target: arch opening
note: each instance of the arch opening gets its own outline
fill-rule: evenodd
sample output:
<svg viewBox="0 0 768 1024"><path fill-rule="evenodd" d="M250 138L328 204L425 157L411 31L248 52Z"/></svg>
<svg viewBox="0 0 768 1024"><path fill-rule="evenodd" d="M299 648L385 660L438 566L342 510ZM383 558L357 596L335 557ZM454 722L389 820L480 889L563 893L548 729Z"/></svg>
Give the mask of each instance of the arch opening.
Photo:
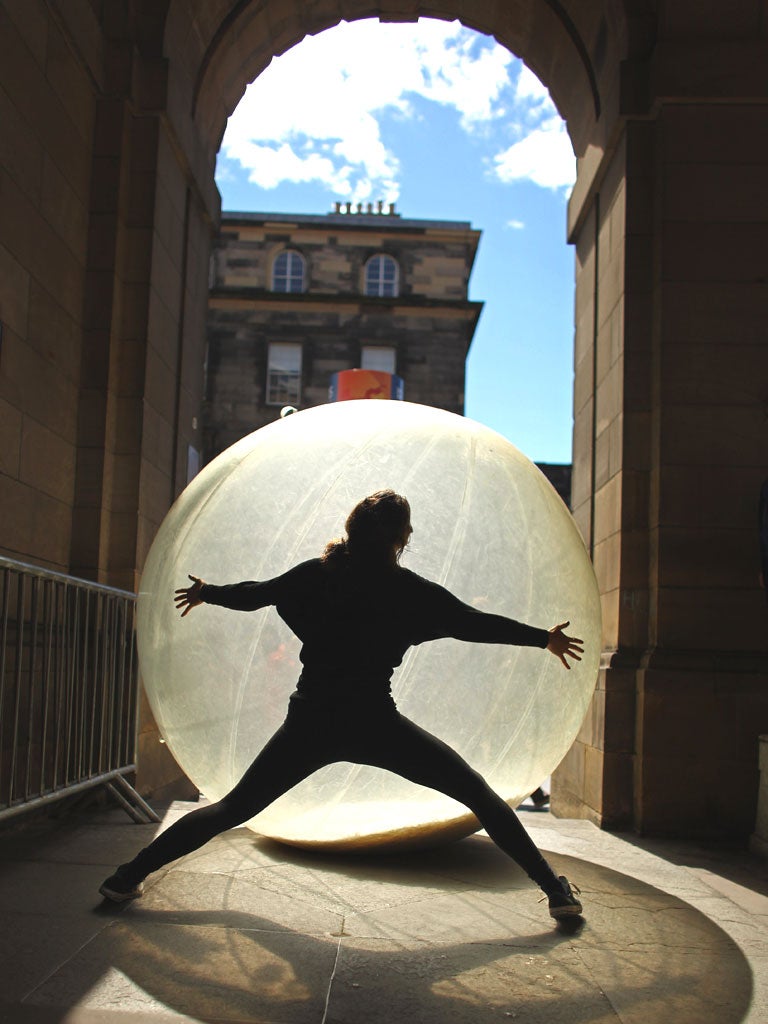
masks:
<svg viewBox="0 0 768 1024"><path fill-rule="evenodd" d="M176 0L170 6L166 38L195 39L194 53L190 53L185 88L188 110L208 138L209 158L215 158L227 119L238 105L247 84L257 78L275 56L283 54L309 35L314 35L343 23L377 16L384 22L417 22L421 17L461 23L467 28L495 38L499 43L524 60L549 91L569 129L577 156L583 156L607 110L604 92L623 50L626 31L624 5L618 2L577 4L563 0L548 0L544 3L525 0L502 12L489 0L479 0L469 9L457 0L444 0L438 5L412 4L407 12L382 14L361 0L345 4L344 16L305 11L298 4L290 14L272 15L268 6L249 0L219 5L216 16L200 11L192 20L196 32L189 32L189 4Z"/></svg>
<svg viewBox="0 0 768 1024"><path fill-rule="evenodd" d="M570 139L545 87L521 61L493 39L454 23L423 19L416 25L384 25L370 19L340 26L307 39L274 61L250 87L230 120L218 158L217 178L228 219L238 212L322 217L332 207L348 216L339 228L388 226L414 219L447 228L449 220L483 232L478 255L467 269L472 296L485 304L469 354L466 413L504 434L537 462L571 464L573 291L572 258L563 238L567 197L576 172ZM360 293L388 297L429 294L426 262L417 268L386 254L374 236L350 278L359 279ZM256 237L222 262L220 283L247 283L240 267ZM308 288L317 295L339 287L309 269ZM293 245L287 230L274 225L267 236ZM259 268L254 262L250 285L259 288ZM225 237L235 228L227 219Z"/></svg>

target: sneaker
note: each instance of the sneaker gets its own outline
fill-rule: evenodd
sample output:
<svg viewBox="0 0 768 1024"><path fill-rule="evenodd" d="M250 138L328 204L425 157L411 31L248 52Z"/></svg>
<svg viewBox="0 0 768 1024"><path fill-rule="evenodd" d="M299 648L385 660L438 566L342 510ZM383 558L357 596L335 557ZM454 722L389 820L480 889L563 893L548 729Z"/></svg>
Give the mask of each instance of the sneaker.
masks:
<svg viewBox="0 0 768 1024"><path fill-rule="evenodd" d="M550 801L550 795L540 788L538 788L531 794L530 798L535 807L538 808L546 806Z"/></svg>
<svg viewBox="0 0 768 1024"><path fill-rule="evenodd" d="M143 882L134 883L127 880L118 868L116 872L105 880L99 888L99 893L106 898L114 902L120 903L141 897L144 890Z"/></svg>
<svg viewBox="0 0 768 1024"><path fill-rule="evenodd" d="M556 919L573 916L582 915L582 905L576 897L581 894L577 886L570 884L565 876L558 876L563 892L548 895L549 912L551 917Z"/></svg>

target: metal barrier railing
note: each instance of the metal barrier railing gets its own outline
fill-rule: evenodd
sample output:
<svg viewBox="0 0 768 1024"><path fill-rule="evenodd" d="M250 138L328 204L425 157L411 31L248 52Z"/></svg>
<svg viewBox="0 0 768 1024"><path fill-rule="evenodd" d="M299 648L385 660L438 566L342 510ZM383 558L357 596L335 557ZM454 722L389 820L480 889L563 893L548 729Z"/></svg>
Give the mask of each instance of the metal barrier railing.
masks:
<svg viewBox="0 0 768 1024"><path fill-rule="evenodd" d="M85 789L105 784L135 821L158 820L151 808L140 798L124 777L135 771L137 720L138 673L135 642L135 594L0 557L0 820Z"/></svg>

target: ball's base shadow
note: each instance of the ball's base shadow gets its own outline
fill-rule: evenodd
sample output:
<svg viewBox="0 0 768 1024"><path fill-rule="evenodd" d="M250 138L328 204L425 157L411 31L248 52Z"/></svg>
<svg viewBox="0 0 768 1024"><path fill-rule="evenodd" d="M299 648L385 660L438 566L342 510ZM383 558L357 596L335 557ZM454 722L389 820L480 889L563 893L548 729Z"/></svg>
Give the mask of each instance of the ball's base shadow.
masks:
<svg viewBox="0 0 768 1024"><path fill-rule="evenodd" d="M317 869L327 872L352 877L384 880L396 877L399 884L419 886L431 877L442 876L473 883L482 878L482 887L498 891L527 887L531 884L521 869L504 855L484 836L463 834L454 839L447 841L431 836L409 845L405 849L381 847L346 847L330 850L320 847L290 845L253 833L251 843L255 851L270 858L273 862Z"/></svg>

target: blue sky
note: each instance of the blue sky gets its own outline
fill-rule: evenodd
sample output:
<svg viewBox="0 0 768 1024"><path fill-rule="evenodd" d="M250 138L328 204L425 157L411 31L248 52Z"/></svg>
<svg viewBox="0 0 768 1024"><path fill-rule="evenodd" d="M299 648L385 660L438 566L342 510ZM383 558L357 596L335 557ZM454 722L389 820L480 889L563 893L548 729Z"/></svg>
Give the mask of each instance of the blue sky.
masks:
<svg viewBox="0 0 768 1024"><path fill-rule="evenodd" d="M573 251L565 242L566 201L575 175L575 161L564 126L541 83L518 59L491 39L452 23L423 19L416 24L381 24L373 20L345 24L306 39L272 63L249 88L229 121L218 158L216 178L225 210L327 214L337 200L394 202L403 218L465 220L483 232L470 284L470 297L485 304L467 364L466 414L500 432L536 462L570 462L571 456L573 354Z"/></svg>

